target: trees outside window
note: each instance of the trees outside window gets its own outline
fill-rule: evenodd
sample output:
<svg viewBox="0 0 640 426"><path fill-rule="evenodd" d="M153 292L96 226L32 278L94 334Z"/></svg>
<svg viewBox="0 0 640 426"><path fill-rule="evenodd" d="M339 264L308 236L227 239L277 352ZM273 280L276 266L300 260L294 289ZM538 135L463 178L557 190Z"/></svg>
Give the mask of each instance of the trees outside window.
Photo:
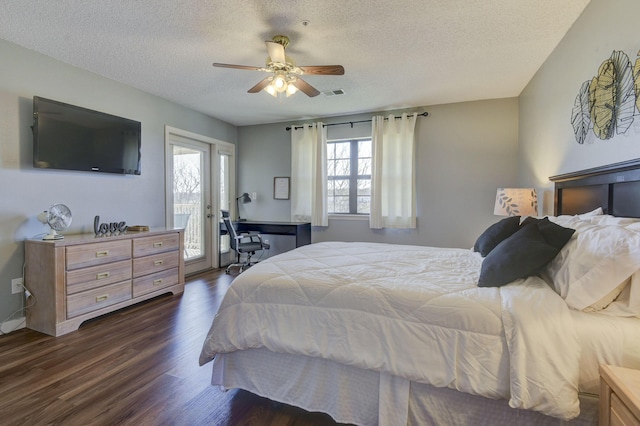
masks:
<svg viewBox="0 0 640 426"><path fill-rule="evenodd" d="M328 213L333 214L370 214L371 182L371 157L372 151L370 139L360 140L327 141L328 193Z"/></svg>

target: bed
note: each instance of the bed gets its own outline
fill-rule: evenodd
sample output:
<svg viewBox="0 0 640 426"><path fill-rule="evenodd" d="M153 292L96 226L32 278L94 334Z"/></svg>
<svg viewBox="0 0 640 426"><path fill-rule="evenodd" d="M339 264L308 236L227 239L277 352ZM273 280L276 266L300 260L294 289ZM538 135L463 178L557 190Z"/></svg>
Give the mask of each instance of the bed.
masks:
<svg viewBox="0 0 640 426"><path fill-rule="evenodd" d="M334 242L313 244L267 259L237 277L227 292L204 343L199 363L213 362L212 383L227 388L241 388L270 399L331 415L338 422L366 425L483 424L597 424L599 382L598 365L604 363L640 368L640 220L640 167L638 160L550 178L555 182L555 216L520 225L488 251L379 244ZM535 231L531 241L539 245L544 266L529 265L537 272L514 280L499 272L502 282L491 281L496 266L524 264L539 256L526 252L526 256L505 261L495 255L500 252L517 253L520 236ZM546 243L560 234L565 235L554 253ZM491 234L488 228L475 245ZM495 285L480 288L478 282Z"/></svg>

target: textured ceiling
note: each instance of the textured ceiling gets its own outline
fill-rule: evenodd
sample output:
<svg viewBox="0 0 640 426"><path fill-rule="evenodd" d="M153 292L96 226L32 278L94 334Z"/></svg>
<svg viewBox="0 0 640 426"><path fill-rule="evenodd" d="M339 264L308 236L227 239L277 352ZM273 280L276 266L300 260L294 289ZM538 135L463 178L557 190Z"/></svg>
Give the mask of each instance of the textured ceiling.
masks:
<svg viewBox="0 0 640 426"><path fill-rule="evenodd" d="M1 0L0 5L0 38L221 119L235 125L257 124L475 100L518 96L589 2L584 0L334 0ZM264 41L277 34L287 35L292 41L286 52L300 65L344 65L344 76L305 76L305 80L321 91L344 89L345 95L309 98L300 92L289 98L276 99L265 93L248 94L247 90L266 76L262 72L211 67L213 62L263 66L267 55Z"/></svg>

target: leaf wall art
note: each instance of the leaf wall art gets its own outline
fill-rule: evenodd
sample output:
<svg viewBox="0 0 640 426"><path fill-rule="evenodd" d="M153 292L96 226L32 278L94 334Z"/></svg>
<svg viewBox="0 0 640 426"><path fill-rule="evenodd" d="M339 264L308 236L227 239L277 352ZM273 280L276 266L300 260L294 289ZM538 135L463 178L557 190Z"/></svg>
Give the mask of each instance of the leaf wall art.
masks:
<svg viewBox="0 0 640 426"><path fill-rule="evenodd" d="M634 84L636 100L636 106L639 111L640 109L640 50L638 53L639 58L637 59L636 60L633 73L634 80Z"/></svg>
<svg viewBox="0 0 640 426"><path fill-rule="evenodd" d="M593 130L597 137L601 139L609 139L612 135L615 103L616 99L615 80L615 68L611 60L607 60L601 65L597 76L592 79L589 90L590 117L593 124Z"/></svg>
<svg viewBox="0 0 640 426"><path fill-rule="evenodd" d="M585 142L588 132L591 128L589 101L589 93L590 81L585 81L582 86L578 95L575 100L572 117L572 124L577 142L582 145Z"/></svg>
<svg viewBox="0 0 640 426"><path fill-rule="evenodd" d="M636 109L640 112L640 58L638 58L633 67L627 54L621 51L613 51L612 55L600 65L597 76L583 83L575 100L571 117L571 122L577 142L583 145L588 139L589 130L598 138L604 140L612 138L616 134L623 134L628 131L636 115Z"/></svg>
<svg viewBox="0 0 640 426"><path fill-rule="evenodd" d="M621 51L614 51L611 59L613 63L615 71L615 82L616 96L615 117L616 121L615 125L617 134L623 134L628 130L634 120L635 104L636 99L634 87L633 69L628 55Z"/></svg>

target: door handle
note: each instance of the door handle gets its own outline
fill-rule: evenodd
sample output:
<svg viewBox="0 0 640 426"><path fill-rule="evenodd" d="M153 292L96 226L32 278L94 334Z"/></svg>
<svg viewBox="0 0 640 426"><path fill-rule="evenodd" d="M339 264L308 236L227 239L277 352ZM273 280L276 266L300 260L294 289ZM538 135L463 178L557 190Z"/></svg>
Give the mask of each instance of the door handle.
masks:
<svg viewBox="0 0 640 426"><path fill-rule="evenodd" d="M210 213L205 216L208 218L210 218L214 217L214 214Z"/></svg>

